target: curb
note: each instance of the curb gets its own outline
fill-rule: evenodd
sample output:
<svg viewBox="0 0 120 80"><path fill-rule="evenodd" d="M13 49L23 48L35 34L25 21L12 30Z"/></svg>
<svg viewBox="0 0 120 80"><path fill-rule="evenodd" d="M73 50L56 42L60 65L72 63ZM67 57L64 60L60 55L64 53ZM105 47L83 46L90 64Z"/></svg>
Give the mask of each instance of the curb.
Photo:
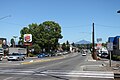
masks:
<svg viewBox="0 0 120 80"><path fill-rule="evenodd" d="M118 73L114 73L114 78L120 78L120 72L116 72Z"/></svg>

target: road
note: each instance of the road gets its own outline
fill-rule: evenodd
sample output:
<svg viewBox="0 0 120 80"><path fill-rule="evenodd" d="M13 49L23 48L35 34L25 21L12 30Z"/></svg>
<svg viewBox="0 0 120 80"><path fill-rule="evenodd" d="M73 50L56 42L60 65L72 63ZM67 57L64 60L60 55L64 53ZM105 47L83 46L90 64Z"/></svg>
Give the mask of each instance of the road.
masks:
<svg viewBox="0 0 120 80"><path fill-rule="evenodd" d="M5 64L0 63L0 80L113 80L113 78L109 77L108 77L110 73L103 72L91 71L84 71L83 69L83 65L87 62L88 56L83 56L79 53L77 53L71 54L73 53L70 54L58 59L58 58L55 60L46 61L28 64L17 64L19 65L15 64L18 62L9 62ZM89 55L88 53L87 55Z"/></svg>

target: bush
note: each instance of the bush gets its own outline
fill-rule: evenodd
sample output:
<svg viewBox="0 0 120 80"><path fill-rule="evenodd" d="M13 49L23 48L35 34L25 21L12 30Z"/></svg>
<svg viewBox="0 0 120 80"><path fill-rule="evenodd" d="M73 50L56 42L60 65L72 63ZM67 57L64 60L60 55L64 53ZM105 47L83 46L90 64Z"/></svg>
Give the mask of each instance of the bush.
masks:
<svg viewBox="0 0 120 80"><path fill-rule="evenodd" d="M112 58L113 60L117 60L117 55L113 55Z"/></svg>
<svg viewBox="0 0 120 80"><path fill-rule="evenodd" d="M117 60L120 60L120 56L117 56Z"/></svg>
<svg viewBox="0 0 120 80"><path fill-rule="evenodd" d="M27 55L30 57L34 57L34 54L30 53Z"/></svg>
<svg viewBox="0 0 120 80"><path fill-rule="evenodd" d="M120 60L120 56L116 55L113 55L112 58L112 60Z"/></svg>

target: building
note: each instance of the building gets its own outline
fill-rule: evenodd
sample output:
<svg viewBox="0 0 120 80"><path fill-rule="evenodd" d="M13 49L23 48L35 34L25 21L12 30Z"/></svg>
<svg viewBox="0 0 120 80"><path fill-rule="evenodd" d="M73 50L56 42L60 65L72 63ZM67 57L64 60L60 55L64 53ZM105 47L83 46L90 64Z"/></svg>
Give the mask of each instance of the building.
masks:
<svg viewBox="0 0 120 80"><path fill-rule="evenodd" d="M0 48L6 49L7 47L7 42L6 38L0 38Z"/></svg>
<svg viewBox="0 0 120 80"><path fill-rule="evenodd" d="M112 54L115 55L119 55L120 57L120 36L115 36L117 37L109 37L108 40L109 43L113 43L113 49Z"/></svg>

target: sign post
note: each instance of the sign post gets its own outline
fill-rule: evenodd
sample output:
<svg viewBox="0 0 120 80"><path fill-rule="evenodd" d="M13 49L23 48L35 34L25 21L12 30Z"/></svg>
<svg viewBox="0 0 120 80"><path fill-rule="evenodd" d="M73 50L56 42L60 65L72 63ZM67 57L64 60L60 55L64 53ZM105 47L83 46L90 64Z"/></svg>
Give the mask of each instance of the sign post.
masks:
<svg viewBox="0 0 120 80"><path fill-rule="evenodd" d="M113 43L108 43L107 45L107 49L108 49L110 57L109 61L109 65L111 68L111 51L113 51Z"/></svg>

